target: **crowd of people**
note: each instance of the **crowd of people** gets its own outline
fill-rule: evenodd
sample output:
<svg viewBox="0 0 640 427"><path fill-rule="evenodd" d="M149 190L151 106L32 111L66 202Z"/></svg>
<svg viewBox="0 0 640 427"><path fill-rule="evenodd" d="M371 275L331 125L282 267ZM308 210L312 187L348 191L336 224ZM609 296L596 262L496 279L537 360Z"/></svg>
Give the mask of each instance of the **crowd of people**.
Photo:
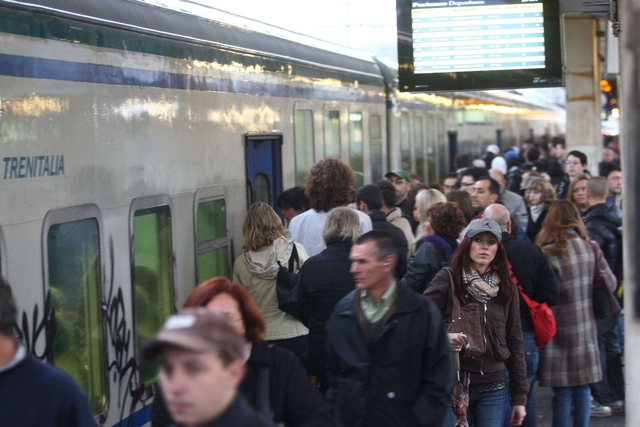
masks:
<svg viewBox="0 0 640 427"><path fill-rule="evenodd" d="M383 180L353 190L354 172L340 159L327 158L312 166L305 188L295 187L282 193L277 201L285 223L267 203L256 203L248 210L243 229L244 249L233 265L233 281L219 276L202 283L190 293L180 312L170 317L156 337L144 347L143 357L159 360L159 382L151 413L153 426L407 427L411 426L462 427L536 426L534 382L553 388L553 427L566 427L588 427L590 416L607 416L624 409L622 310L597 320L592 308L593 273L602 276L622 303L621 173L615 145L607 145L597 176L588 172L587 157L579 151L566 151L563 140L548 145L526 145L521 153L491 145L481 160L462 154L454 159L455 168L442 183L423 183L421 177L399 169L389 171ZM8 286L0 282L0 295L9 294L0 299L0 378L19 374L20 365L37 363L23 354L25 348L9 339L8 325L14 315ZM558 331L545 346L538 348L532 317L521 295L552 307ZM282 267L290 265L297 274L297 311L290 313L280 310L277 289ZM85 416L87 406L69 398L68 411Z"/></svg>

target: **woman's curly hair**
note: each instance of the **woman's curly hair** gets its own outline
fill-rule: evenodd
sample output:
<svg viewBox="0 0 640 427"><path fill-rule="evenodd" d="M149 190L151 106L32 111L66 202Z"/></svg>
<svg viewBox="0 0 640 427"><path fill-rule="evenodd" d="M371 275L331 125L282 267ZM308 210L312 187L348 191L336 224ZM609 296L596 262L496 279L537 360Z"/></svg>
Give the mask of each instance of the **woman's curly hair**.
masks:
<svg viewBox="0 0 640 427"><path fill-rule="evenodd" d="M355 178L353 171L348 165L339 159L333 158L327 158L318 162L312 167L308 176L305 193L309 200L311 206L314 210L328 212L331 208L348 205L351 201L351 191Z"/></svg>
<svg viewBox="0 0 640 427"><path fill-rule="evenodd" d="M463 229L465 228L467 223L461 210L452 203L448 202L446 203L438 203L430 207L426 212L426 216L434 232L439 235L458 238Z"/></svg>

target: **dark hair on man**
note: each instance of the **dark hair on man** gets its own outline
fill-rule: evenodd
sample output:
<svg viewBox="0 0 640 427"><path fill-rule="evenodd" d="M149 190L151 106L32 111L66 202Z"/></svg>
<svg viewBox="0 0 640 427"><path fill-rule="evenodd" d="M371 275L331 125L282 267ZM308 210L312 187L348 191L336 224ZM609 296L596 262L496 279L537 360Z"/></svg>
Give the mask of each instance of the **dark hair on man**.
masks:
<svg viewBox="0 0 640 427"><path fill-rule="evenodd" d="M547 161L543 159L541 159L534 162L533 161L532 167L533 165L532 170L534 170L538 172L543 173L548 171L548 167L549 165Z"/></svg>
<svg viewBox="0 0 640 427"><path fill-rule="evenodd" d="M357 203L363 202L367 207L369 211L374 212L378 212L382 207L382 197L380 189L375 185L370 184L362 186L356 192L355 198Z"/></svg>
<svg viewBox="0 0 640 427"><path fill-rule="evenodd" d="M456 179L458 178L458 174L455 172L452 172L448 173L445 177L445 179L456 178Z"/></svg>
<svg viewBox="0 0 640 427"><path fill-rule="evenodd" d="M326 158L316 163L311 169L307 178L305 193L309 200L310 206L317 211L324 211L328 212L331 208L348 205L351 201L351 188L355 180L355 176L351 168L345 163L339 159L333 158Z"/></svg>
<svg viewBox="0 0 640 427"><path fill-rule="evenodd" d="M396 199L395 189L391 183L385 180L380 180L373 183L373 185L377 186L380 190L384 204L385 205L390 208L395 207L395 203Z"/></svg>
<svg viewBox="0 0 640 427"><path fill-rule="evenodd" d="M495 194L499 195L500 193L500 184L494 179L487 175L486 175L477 179L476 181L487 180L490 182L489 187L488 189L490 194Z"/></svg>
<svg viewBox="0 0 640 427"><path fill-rule="evenodd" d="M553 147L557 147L559 144L562 148L566 148L565 140L559 137L555 137L552 143Z"/></svg>
<svg viewBox="0 0 640 427"><path fill-rule="evenodd" d="M291 188L284 191L278 196L277 200L277 204L281 209L285 209L290 208L300 212L305 212L311 208L309 201L305 193L305 189L301 187L297 186Z"/></svg>
<svg viewBox="0 0 640 427"><path fill-rule="evenodd" d="M422 177L419 175L415 173L413 173L409 175L412 180L414 179L418 179L417 180L422 183L423 181Z"/></svg>
<svg viewBox="0 0 640 427"><path fill-rule="evenodd" d="M394 257L397 262L398 258L398 249L397 242L391 234L385 231L379 230L373 230L364 234L358 238L355 244L360 245L365 244L373 241L375 245L375 254L377 259L381 260L390 255Z"/></svg>
<svg viewBox="0 0 640 427"><path fill-rule="evenodd" d="M599 171L599 175L602 177L607 178L613 172L618 171L616 172L621 172L621 167L618 165L614 163L605 163L603 164L602 164Z"/></svg>
<svg viewBox="0 0 640 427"><path fill-rule="evenodd" d="M7 336L14 337L14 327L17 314L17 310L10 286L6 280L0 276L0 333Z"/></svg>
<svg viewBox="0 0 640 427"><path fill-rule="evenodd" d="M585 154L580 151L575 150L571 150L567 155L567 159L569 155L570 156L573 156L579 159L582 165L587 165L587 158Z"/></svg>
<svg viewBox="0 0 640 427"><path fill-rule="evenodd" d="M526 151L526 157L528 162L532 163L538 160L540 156L540 152L538 148L534 147L533 147Z"/></svg>
<svg viewBox="0 0 640 427"><path fill-rule="evenodd" d="M473 167L473 160L470 155L466 154L460 154L455 157L453 163L454 163L454 167L456 171L462 168L469 168Z"/></svg>
<svg viewBox="0 0 640 427"><path fill-rule="evenodd" d="M472 167L460 173L459 176L458 182L458 186L460 186L461 179L465 176L472 176L474 181L475 182L476 182L482 177L487 176L487 170L484 168Z"/></svg>

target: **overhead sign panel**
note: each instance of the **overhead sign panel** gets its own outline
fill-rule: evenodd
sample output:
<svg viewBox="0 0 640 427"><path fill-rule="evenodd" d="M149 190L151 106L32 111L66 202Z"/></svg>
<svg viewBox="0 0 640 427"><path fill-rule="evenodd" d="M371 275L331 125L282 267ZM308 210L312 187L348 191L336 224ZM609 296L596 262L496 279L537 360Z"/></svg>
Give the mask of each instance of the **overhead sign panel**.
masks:
<svg viewBox="0 0 640 427"><path fill-rule="evenodd" d="M400 90L405 91L473 90L488 89L562 86L562 74L558 6L557 0L439 0L417 1L398 0L398 41Z"/></svg>

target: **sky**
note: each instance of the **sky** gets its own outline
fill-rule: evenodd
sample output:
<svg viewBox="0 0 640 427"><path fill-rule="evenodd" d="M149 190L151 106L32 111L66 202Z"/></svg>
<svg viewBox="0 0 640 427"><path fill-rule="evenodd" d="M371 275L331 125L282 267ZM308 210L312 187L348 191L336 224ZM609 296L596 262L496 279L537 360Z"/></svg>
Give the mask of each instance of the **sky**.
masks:
<svg viewBox="0 0 640 427"><path fill-rule="evenodd" d="M307 0L243 0L239 1L221 0L192 0L192 3L199 3L254 19L292 31L360 50L397 60L396 7L396 0L322 0L322 2L314 2ZM164 3L180 2L178 0L159 0Z"/></svg>

